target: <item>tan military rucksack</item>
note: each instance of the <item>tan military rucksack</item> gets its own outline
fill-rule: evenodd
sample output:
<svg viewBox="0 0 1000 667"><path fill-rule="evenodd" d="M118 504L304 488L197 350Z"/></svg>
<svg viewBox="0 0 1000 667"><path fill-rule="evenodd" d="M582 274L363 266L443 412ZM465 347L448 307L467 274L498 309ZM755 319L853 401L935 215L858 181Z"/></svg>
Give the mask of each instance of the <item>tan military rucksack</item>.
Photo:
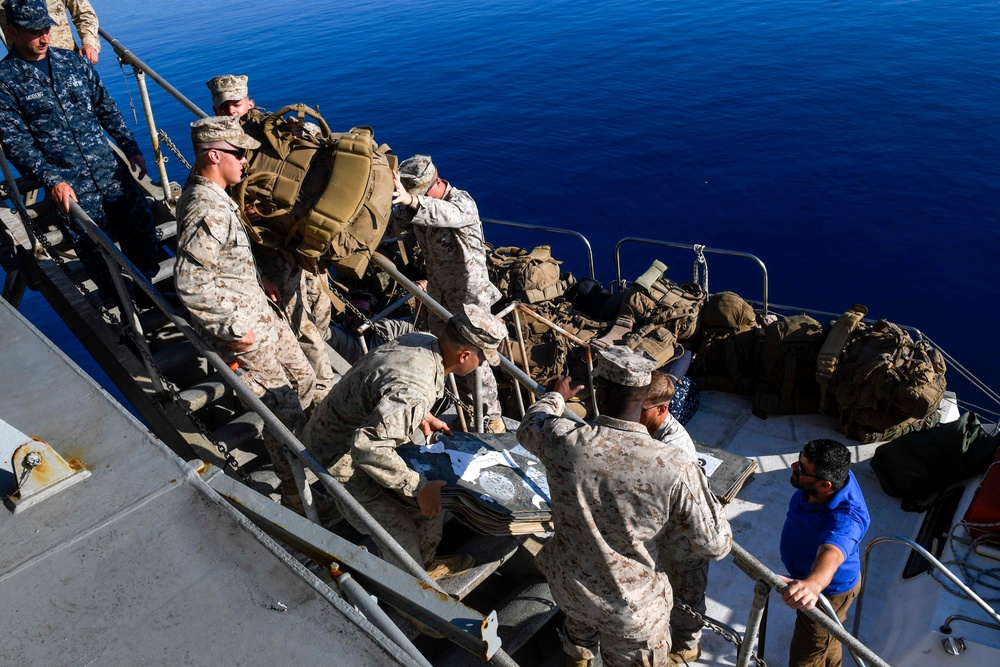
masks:
<svg viewBox="0 0 1000 667"><path fill-rule="evenodd" d="M537 304L550 301L563 295L568 287L576 283L573 274L560 271L561 261L552 258L550 245L541 245L530 251L514 246L496 248L488 253L488 267L491 279L504 296L506 302L515 300L530 304Z"/></svg>
<svg viewBox="0 0 1000 667"><path fill-rule="evenodd" d="M232 194L244 213L250 206L259 216L248 223L256 240L266 246L281 250L289 260L312 272L332 267L340 274L360 278L367 267L370 255L384 235L391 211L395 160L388 146L375 144L372 128L356 127L345 133L332 133L320 114L300 104L287 106L267 116L262 123L261 147L252 154L247 169L248 175ZM302 131L306 114L315 119L322 130L318 137ZM298 122L290 122L285 116L296 112Z"/></svg>

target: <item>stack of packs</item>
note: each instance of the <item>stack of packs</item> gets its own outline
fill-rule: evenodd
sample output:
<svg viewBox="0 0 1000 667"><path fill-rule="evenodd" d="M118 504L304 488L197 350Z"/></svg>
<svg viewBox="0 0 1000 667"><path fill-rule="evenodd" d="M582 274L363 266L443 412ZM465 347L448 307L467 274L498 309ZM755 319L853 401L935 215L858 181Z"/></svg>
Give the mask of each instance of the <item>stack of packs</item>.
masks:
<svg viewBox="0 0 1000 667"><path fill-rule="evenodd" d="M549 490L544 468L535 456L521 446L513 433L495 434L462 433L457 431L452 435L443 435L433 444L421 447L411 444L400 446L396 450L409 466L431 480L443 480L448 484L442 491L443 507L476 531L489 535L519 535L550 532L552 528Z"/></svg>

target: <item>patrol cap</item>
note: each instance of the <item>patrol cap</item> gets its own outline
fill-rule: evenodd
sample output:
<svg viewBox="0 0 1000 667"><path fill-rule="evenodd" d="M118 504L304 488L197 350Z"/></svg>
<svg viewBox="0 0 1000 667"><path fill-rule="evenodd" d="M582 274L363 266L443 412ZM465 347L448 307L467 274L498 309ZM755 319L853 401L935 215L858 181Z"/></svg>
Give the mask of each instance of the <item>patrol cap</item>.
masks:
<svg viewBox="0 0 1000 667"><path fill-rule="evenodd" d="M461 309L455 312L451 319L460 335L466 340L482 350L490 366L497 366L501 361L497 349L507 335L506 327L486 309L474 304L464 304Z"/></svg>
<svg viewBox="0 0 1000 667"><path fill-rule="evenodd" d="M248 75L224 75L215 77L205 83L211 92L213 106L219 106L223 103L229 101L238 101L248 97Z"/></svg>
<svg viewBox="0 0 1000 667"><path fill-rule="evenodd" d="M644 387L650 385L652 372L656 367L656 361L643 352L636 352L623 345L614 345L601 350L598 355L598 363L593 374L595 378L602 378L619 385L630 387Z"/></svg>
<svg viewBox="0 0 1000 667"><path fill-rule="evenodd" d="M49 14L45 0L8 0L4 7L8 23L13 24L31 30L43 30L56 24Z"/></svg>
<svg viewBox="0 0 1000 667"><path fill-rule="evenodd" d="M403 161L399 166L400 180L408 193L416 195L425 195L437 175L437 170L429 155L417 154Z"/></svg>
<svg viewBox="0 0 1000 667"><path fill-rule="evenodd" d="M192 142L195 146L217 142L226 142L234 146L249 149L255 149L260 146L260 142L244 133L238 118L234 116L211 116L191 123L191 136Z"/></svg>

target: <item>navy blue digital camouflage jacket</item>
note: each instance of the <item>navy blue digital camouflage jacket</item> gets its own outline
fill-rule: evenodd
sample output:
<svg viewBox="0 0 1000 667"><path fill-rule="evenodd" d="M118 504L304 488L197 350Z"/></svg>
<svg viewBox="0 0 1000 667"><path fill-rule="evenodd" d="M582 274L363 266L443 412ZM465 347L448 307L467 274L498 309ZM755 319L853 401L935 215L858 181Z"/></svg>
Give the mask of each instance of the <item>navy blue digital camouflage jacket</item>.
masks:
<svg viewBox="0 0 1000 667"><path fill-rule="evenodd" d="M34 65L10 54L0 61L0 138L10 160L22 175L34 177L50 189L62 181L69 183L77 192L119 190L119 164L105 136L105 129L127 157L141 154L134 137L90 62L71 51L49 48L48 53L54 85L50 85Z"/></svg>

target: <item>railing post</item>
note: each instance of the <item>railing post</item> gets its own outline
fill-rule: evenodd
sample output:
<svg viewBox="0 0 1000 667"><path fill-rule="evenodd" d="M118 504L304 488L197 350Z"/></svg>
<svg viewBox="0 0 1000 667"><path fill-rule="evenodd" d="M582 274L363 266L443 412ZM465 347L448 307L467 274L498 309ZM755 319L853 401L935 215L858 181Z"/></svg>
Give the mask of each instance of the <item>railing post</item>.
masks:
<svg viewBox="0 0 1000 667"><path fill-rule="evenodd" d="M750 614L742 642L739 649L736 667L748 667L749 663L761 624L768 596L771 589L764 581L758 580L755 585L755 592Z"/></svg>
<svg viewBox="0 0 1000 667"><path fill-rule="evenodd" d="M169 179L159 140L145 78L145 74L140 68L133 64L132 66L136 79L153 150L154 157L160 177L164 201L171 205L175 203L171 192Z"/></svg>

